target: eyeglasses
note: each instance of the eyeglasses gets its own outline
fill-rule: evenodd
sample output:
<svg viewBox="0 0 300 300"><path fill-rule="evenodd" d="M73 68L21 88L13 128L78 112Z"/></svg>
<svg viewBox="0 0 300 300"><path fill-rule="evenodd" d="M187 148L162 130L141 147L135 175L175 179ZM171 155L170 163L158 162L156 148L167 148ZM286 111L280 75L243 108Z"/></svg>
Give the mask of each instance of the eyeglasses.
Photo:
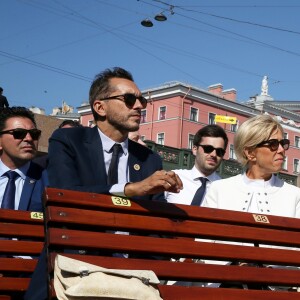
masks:
<svg viewBox="0 0 300 300"><path fill-rule="evenodd" d="M209 145L202 145L200 144L197 146L201 146L203 149L205 154L206 153L212 153L215 149L217 156L222 157L225 155L226 151L225 149L221 148L214 148L213 146Z"/></svg>
<svg viewBox="0 0 300 300"><path fill-rule="evenodd" d="M139 100L144 110L144 108L146 108L148 102L146 98L142 96L137 96L133 94L129 93L124 93L126 94L117 95L100 99L98 100L105 100L116 99L125 102L125 103L128 108L132 108L134 105L137 99ZM123 98L120 98L121 97Z"/></svg>
<svg viewBox="0 0 300 300"><path fill-rule="evenodd" d="M5 134L9 134L13 135L14 139L24 139L28 133L29 133L31 137L33 140L37 140L40 138L41 134L41 130L37 129L31 129L29 130L21 128L16 128L18 129L15 129L3 131L0 132L0 135Z"/></svg>
<svg viewBox="0 0 300 300"><path fill-rule="evenodd" d="M264 141L258 144L256 147L262 147L266 146L267 147L273 151L277 151L279 147L279 143L283 148L285 150L289 150L290 140L286 139L279 140L275 139L269 139L271 140Z"/></svg>

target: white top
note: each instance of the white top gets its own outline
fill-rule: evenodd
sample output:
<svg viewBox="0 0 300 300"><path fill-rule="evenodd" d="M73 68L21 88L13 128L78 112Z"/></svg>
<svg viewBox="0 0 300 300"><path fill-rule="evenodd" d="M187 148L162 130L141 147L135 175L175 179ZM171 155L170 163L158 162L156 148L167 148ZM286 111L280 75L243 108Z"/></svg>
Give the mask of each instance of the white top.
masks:
<svg viewBox="0 0 300 300"><path fill-rule="evenodd" d="M269 181L259 180L250 180L244 173L236 176L221 180L212 184L209 191L206 195L202 206L208 207L238 211L273 215L287 217L300 217L300 189L297 187L287 183L273 175Z"/></svg>
<svg viewBox="0 0 300 300"><path fill-rule="evenodd" d="M206 185L206 190L203 199L205 198L205 195L209 189L212 182L222 178L215 172L208 176L203 175L195 166L191 170L186 169L182 169L172 170L181 178L183 185L183 189L178 193L165 192L165 197L168 202L171 203L190 205L197 190L202 184L199 178L201 177L205 177L209 180Z"/></svg>

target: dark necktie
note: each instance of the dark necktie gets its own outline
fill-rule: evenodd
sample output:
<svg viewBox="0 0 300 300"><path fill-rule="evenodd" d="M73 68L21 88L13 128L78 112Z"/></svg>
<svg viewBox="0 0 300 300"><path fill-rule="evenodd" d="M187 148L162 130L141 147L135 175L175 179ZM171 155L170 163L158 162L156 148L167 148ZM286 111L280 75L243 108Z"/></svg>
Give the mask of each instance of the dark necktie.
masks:
<svg viewBox="0 0 300 300"><path fill-rule="evenodd" d="M108 172L108 184L111 185L118 183L118 171L119 153L122 149L121 145L116 143L116 144L113 145L112 149L112 156Z"/></svg>
<svg viewBox="0 0 300 300"><path fill-rule="evenodd" d="M5 189L2 201L1 208L6 209L14 209L15 207L15 194L16 188L15 183L15 179L20 176L17 172L13 171L8 171L3 175L8 177L8 182Z"/></svg>
<svg viewBox="0 0 300 300"><path fill-rule="evenodd" d="M208 179L204 177L200 177L199 179L202 183L201 187L199 187L194 196L192 201L191 205L196 206L200 206L202 202L203 198L206 188L206 184L208 180Z"/></svg>

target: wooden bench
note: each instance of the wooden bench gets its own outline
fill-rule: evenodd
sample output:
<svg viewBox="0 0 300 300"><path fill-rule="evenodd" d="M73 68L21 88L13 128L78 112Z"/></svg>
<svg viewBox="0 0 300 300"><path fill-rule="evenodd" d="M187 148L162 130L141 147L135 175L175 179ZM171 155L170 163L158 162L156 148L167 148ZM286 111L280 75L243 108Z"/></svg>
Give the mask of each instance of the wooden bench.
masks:
<svg viewBox="0 0 300 300"><path fill-rule="evenodd" d="M154 271L162 283L167 280L186 282L207 282L269 286L279 286L296 287L300 286L300 270L283 268L267 268L262 265L293 266L300 266L300 252L294 249L258 247L262 244L300 248L300 220L287 218L188 206L146 201L134 201L117 197L48 188L46 192L45 206L46 236L49 255L49 271L53 273L54 257L65 249L78 249L85 255L75 254L64 255L108 268L131 269L148 269ZM198 299L239 299L287 300L300 299L300 292L274 291L257 289L215 288L196 286L191 287L160 284L159 289L163 300ZM236 263L255 263L257 267L232 265L221 265L194 263L192 259L221 260ZM254 246L197 241L194 238L232 241L242 243L250 243ZM128 253L130 258L111 257L111 253ZM134 233L130 235L113 234L112 229ZM56 298L52 280L50 284L51 298ZM169 258L184 258L188 259L184 262L173 262ZM92 255L84 251L99 251L100 255ZM156 256L155 260L150 258Z"/></svg>
<svg viewBox="0 0 300 300"><path fill-rule="evenodd" d="M29 284L30 277L36 265L38 257L42 249L44 242L44 229L43 214L34 212L0 209L0 292L0 300L7 300L14 299L18 300L22 298ZM28 259L23 259L19 256L30 258Z"/></svg>

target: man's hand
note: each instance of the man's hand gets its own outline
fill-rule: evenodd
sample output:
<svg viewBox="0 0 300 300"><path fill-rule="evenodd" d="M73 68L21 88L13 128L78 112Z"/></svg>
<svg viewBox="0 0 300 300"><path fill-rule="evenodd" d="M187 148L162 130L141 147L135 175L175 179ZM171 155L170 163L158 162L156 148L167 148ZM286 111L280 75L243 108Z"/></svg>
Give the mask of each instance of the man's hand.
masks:
<svg viewBox="0 0 300 300"><path fill-rule="evenodd" d="M142 181L133 183L128 183L125 187L124 192L127 197L137 196L141 196L160 193L166 191L177 193L179 193L183 186L182 182L178 175L174 171L170 171L160 170L162 171L157 171L147 178Z"/></svg>

